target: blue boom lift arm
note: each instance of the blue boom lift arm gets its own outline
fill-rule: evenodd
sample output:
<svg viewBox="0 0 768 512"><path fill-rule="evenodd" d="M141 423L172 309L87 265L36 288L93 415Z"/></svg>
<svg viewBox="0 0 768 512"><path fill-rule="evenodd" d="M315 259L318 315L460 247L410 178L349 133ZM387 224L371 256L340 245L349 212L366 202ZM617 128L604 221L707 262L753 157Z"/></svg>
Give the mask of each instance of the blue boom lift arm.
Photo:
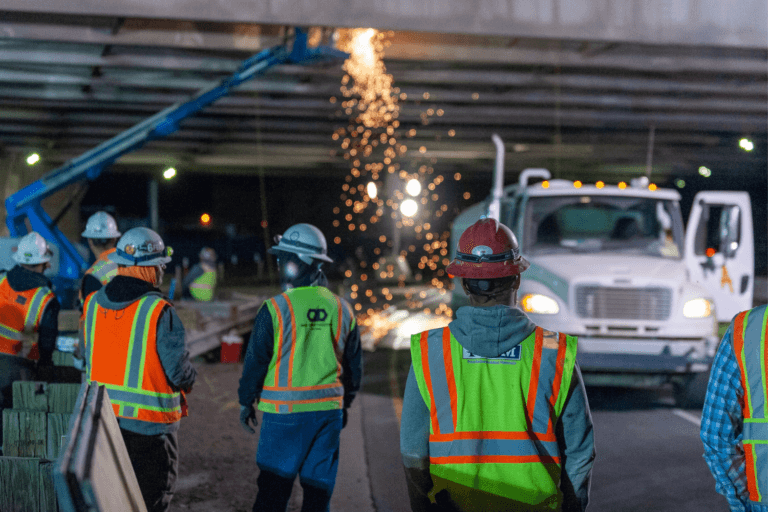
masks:
<svg viewBox="0 0 768 512"><path fill-rule="evenodd" d="M7 213L6 222L12 236L22 236L28 232L26 218L32 228L59 248L59 273L52 279L56 293L63 305L68 303L67 294L73 291L82 272L88 268L87 263L42 207L41 201L52 194L70 185L84 180L93 181L122 155L141 148L146 142L163 138L177 131L182 120L193 115L227 94L234 88L275 66L286 63L307 64L346 59L349 54L328 46L307 47L307 31L296 27L292 46L282 44L263 51L245 60L233 75L223 80L217 85L201 91L189 101L174 105L141 122L85 153L73 159L7 198L5 202Z"/></svg>

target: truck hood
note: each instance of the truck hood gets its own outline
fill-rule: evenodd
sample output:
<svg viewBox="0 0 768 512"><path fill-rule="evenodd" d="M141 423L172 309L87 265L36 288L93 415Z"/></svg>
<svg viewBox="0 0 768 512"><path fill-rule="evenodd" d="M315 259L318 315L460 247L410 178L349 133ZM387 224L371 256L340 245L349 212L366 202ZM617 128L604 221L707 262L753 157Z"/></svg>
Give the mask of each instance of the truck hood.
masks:
<svg viewBox="0 0 768 512"><path fill-rule="evenodd" d="M686 280L687 269L683 260L605 253L573 254L547 255L535 257L527 257L532 264L531 268L522 274L523 279L527 278L531 279L542 278L541 274L550 274L561 279L567 283L588 280L592 276L597 281L620 279L659 280L664 281L681 282Z"/></svg>

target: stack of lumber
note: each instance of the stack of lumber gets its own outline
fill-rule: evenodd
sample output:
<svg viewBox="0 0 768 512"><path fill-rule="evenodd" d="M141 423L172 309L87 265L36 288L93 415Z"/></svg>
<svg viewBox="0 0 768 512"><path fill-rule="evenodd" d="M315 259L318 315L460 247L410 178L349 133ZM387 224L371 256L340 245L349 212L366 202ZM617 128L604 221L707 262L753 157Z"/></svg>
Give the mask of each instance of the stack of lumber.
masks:
<svg viewBox="0 0 768 512"><path fill-rule="evenodd" d="M176 310L185 328L186 336L186 344L192 358L221 346L221 338L225 335L235 333L242 335L250 332L259 309L268 296L255 296L235 294L232 299L207 302L201 302L189 300L181 300L174 303Z"/></svg>
<svg viewBox="0 0 768 512"><path fill-rule="evenodd" d="M12 388L13 408L3 410L3 455L0 459L0 510L12 512L31 512L56 511L57 507L52 478L52 463L59 455L63 441L80 388L80 384L65 384L30 381L16 381Z"/></svg>

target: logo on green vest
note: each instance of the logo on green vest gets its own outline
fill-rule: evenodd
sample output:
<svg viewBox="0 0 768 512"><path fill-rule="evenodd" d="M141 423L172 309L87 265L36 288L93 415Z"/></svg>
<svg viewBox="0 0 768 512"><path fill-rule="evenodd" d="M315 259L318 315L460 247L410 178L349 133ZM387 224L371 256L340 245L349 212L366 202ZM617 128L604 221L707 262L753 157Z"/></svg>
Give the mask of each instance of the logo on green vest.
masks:
<svg viewBox="0 0 768 512"><path fill-rule="evenodd" d="M319 321L321 322L326 320L328 316L328 312L323 309L309 309L307 315L307 319L311 322L315 322Z"/></svg>
<svg viewBox="0 0 768 512"><path fill-rule="evenodd" d="M488 358L473 354L465 348L463 348L463 359L470 363L506 364L514 364L521 359L521 346L517 345L510 350L505 352L494 358Z"/></svg>

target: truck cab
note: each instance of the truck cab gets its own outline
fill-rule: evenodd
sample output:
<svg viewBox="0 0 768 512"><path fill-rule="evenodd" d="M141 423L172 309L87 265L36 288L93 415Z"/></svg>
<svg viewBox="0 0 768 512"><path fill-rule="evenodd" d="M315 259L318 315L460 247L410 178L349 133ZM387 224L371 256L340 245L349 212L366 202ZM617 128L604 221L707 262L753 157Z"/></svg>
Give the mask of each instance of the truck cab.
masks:
<svg viewBox="0 0 768 512"><path fill-rule="evenodd" d="M616 185L592 184L555 179L545 169L523 170L517 184L506 187L500 201L499 220L511 228L517 237L522 255L532 264L522 275L516 304L540 327L579 336L578 360L587 386L654 387L671 382L678 405L698 406L703 400L710 367L718 342L718 321L728 322L738 312L752 307L754 256L750 199L746 192L702 192L697 195L685 230L678 191L669 189L660 189L643 178ZM452 226L452 258L461 232L488 212L490 199L461 213ZM458 281L453 292L452 310L469 303Z"/></svg>

